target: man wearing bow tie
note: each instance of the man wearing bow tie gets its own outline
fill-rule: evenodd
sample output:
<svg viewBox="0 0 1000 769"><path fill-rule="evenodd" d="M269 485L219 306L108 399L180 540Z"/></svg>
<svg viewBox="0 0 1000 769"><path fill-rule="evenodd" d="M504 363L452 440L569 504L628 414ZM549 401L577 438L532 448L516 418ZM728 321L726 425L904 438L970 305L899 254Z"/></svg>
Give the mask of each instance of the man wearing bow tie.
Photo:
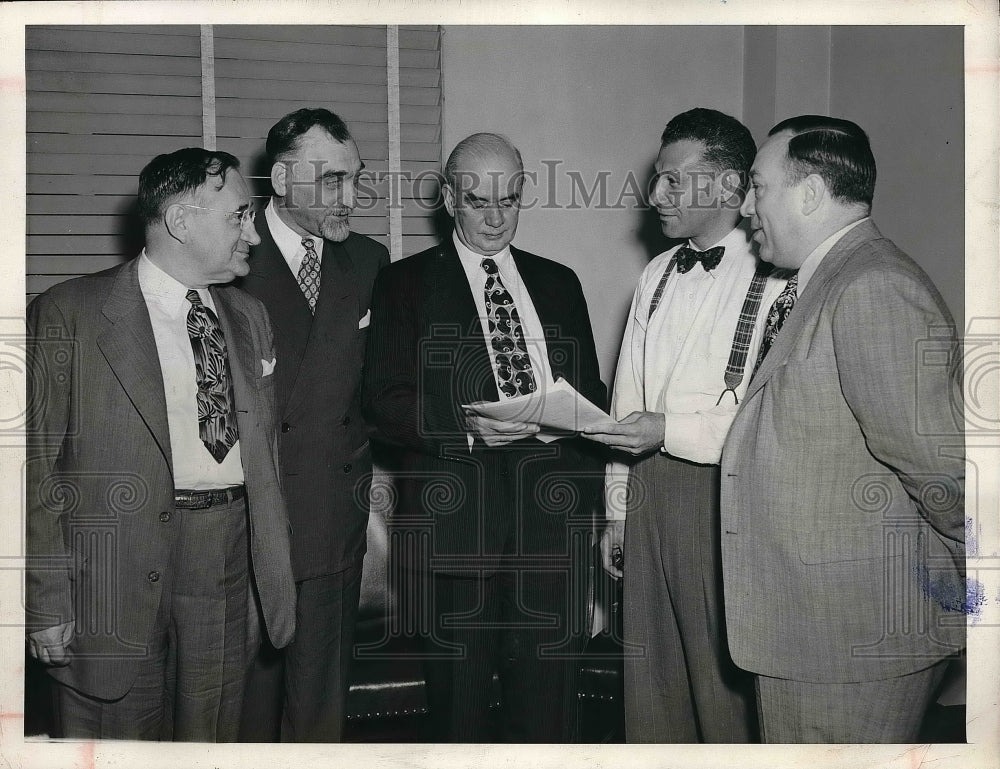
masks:
<svg viewBox="0 0 1000 769"><path fill-rule="evenodd" d="M625 688L626 735L629 742L747 742L755 737L751 681L733 666L726 649L722 595L719 532L719 463L725 436L751 375L767 312L783 286L754 256L746 227L737 226L755 145L749 131L733 117L700 107L673 117L662 133L653 198L665 236L685 241L655 258L644 270L633 298L616 375L611 415L619 422L586 430L589 437L617 450L621 460L609 464L606 492L608 522L602 542L605 569L624 580Z"/></svg>
<svg viewBox="0 0 1000 769"><path fill-rule="evenodd" d="M189 147L154 159L140 173L138 203L147 245L139 257L118 267L58 284L28 306L27 560L26 599L29 650L56 679L55 735L66 738L225 741L236 739L246 669L257 638L251 588L259 601L267 636L274 647L287 645L294 633L294 594L286 512L278 481L274 392L275 356L267 313L259 301L226 284L247 271L247 249L258 242L249 189L232 154Z"/></svg>
<svg viewBox="0 0 1000 769"><path fill-rule="evenodd" d="M374 292L364 400L384 440L399 451L399 502L391 536L402 546L398 556L404 568L405 595L416 596L414 620L424 638L430 741L566 742L574 736L577 656L582 646L586 563L593 505L601 490L602 463L591 445L574 437L543 444L536 424L467 415L462 405L483 401L499 401L544 389L561 377L592 402L603 407L606 394L599 372L586 302L578 279L570 268L511 246L517 226L524 173L520 153L504 137L484 132L465 138L452 152L445 166L444 201L455 222L454 234L439 245L398 262L381 272ZM492 730L493 673L498 673L502 691L499 730Z"/></svg>
<svg viewBox="0 0 1000 769"><path fill-rule="evenodd" d="M281 741L336 742L341 740L369 514L368 493L372 464L367 427L360 411L359 393L372 287L377 271L390 260L384 246L350 230L348 218L355 207L362 162L355 142L341 118L325 109L300 109L283 117L270 129L265 147L271 164L272 199L258 220L260 243L251 250L249 274L236 284L263 301L273 322L277 357L277 401L280 418L279 452L292 532L292 558L298 598L298 632L294 643L280 654L264 646L251 675L240 738L252 741Z"/></svg>

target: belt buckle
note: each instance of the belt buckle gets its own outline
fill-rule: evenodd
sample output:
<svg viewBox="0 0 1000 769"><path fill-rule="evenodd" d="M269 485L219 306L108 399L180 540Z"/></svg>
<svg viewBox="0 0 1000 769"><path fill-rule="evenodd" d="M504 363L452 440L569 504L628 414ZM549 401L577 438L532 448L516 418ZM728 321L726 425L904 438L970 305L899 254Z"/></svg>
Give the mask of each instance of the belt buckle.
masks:
<svg viewBox="0 0 1000 769"><path fill-rule="evenodd" d="M212 506L212 492L190 492L185 494L175 495L175 505L179 506L183 509L205 509Z"/></svg>

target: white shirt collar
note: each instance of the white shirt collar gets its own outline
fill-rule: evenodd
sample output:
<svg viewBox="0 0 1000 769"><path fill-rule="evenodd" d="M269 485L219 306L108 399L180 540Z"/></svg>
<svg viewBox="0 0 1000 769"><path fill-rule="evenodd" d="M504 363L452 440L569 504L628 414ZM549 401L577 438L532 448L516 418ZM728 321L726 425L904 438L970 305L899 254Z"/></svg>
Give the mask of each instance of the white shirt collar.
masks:
<svg viewBox="0 0 1000 769"><path fill-rule="evenodd" d="M484 258L491 258L496 262L501 273L505 271L507 265L511 264L513 258L511 254L509 244L501 251L489 257L474 252L462 243L458 236L456 231L453 231L452 238L457 252L460 258L464 262L474 262L478 267Z"/></svg>
<svg viewBox="0 0 1000 769"><path fill-rule="evenodd" d="M189 288L178 281L153 262L143 249L139 257L138 272L138 278L141 292L146 300L156 302L167 311L173 314L179 312L186 313L190 304L186 298ZM214 305L208 288L196 289L201 297L203 303L214 310Z"/></svg>
<svg viewBox="0 0 1000 769"><path fill-rule="evenodd" d="M843 236L860 223L868 220L871 218L867 216L851 223L834 233L820 244L806 259L798 270L798 276L796 292L798 296L802 295L806 285L819 266L822 260Z"/></svg>
<svg viewBox="0 0 1000 769"><path fill-rule="evenodd" d="M304 254L306 250L302 244L303 237L287 225L281 218L276 209L273 196L265 209L264 215L270 232L278 248L287 260L299 253ZM323 247L323 238L313 238L314 248L321 262Z"/></svg>

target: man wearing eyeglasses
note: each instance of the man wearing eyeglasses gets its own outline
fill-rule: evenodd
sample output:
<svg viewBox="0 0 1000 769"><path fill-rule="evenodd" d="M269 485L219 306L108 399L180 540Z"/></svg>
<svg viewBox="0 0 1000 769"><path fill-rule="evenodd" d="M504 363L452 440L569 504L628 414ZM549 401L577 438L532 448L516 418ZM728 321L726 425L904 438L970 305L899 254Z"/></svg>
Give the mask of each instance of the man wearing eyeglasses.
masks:
<svg viewBox="0 0 1000 769"><path fill-rule="evenodd" d="M274 325L276 352L282 363L276 374L282 480L292 526L292 558L298 598L296 641L280 654L265 645L252 670L240 738L252 741L338 742L342 735L366 541L372 462L366 423L360 412L358 396L369 316L369 301L376 272L389 261L386 249L372 239L350 231L349 216L354 211L363 164L355 142L341 118L324 108L298 110L283 117L270 129L266 143L273 196L257 223L261 241L251 249L250 272L236 284L264 302Z"/></svg>
<svg viewBox="0 0 1000 769"><path fill-rule="evenodd" d="M445 207L454 220L454 233L438 245L392 265L381 273L374 292L364 400L382 439L396 449L400 504L393 522L398 560L405 570L403 594L413 598L412 622L424 640L429 742L567 742L575 736L577 654L582 649L584 592L592 511L602 483L602 461L592 445L573 437L542 443L538 423L495 419L466 412L466 404L502 401L546 389L561 377L592 402L603 407L607 391L600 379L587 305L579 280L570 268L513 247L525 176L520 152L503 136L479 132L460 141L446 161L443 188ZM504 693L498 718L491 717L494 672Z"/></svg>
<svg viewBox="0 0 1000 769"><path fill-rule="evenodd" d="M57 285L33 301L27 312L28 389L26 626L29 652L47 666L56 683L55 735L68 738L227 741L236 739L247 663L261 631L249 596L259 599L265 632L274 646L285 646L294 634L294 595L286 510L278 485L274 392L275 357L270 324L261 302L226 284L247 271L248 248L258 242L248 187L232 154L190 148L154 158L140 174L138 204L145 225L146 247L138 258L115 268Z"/></svg>

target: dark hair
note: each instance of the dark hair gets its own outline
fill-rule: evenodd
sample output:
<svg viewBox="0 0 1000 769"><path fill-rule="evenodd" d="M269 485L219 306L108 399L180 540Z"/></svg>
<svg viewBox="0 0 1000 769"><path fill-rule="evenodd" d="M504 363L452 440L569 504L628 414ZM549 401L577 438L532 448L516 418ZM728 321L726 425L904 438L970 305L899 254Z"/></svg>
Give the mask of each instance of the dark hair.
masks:
<svg viewBox="0 0 1000 769"><path fill-rule="evenodd" d="M269 130L266 142L266 153L271 164L297 148L299 138L313 127L319 125L335 140L342 143L353 140L345 123L339 116L324 108L302 108L284 116Z"/></svg>
<svg viewBox="0 0 1000 769"><path fill-rule="evenodd" d="M695 108L677 115L668 122L661 136L661 147L681 140L693 140L701 142L704 146L703 159L721 171L734 170L739 174L741 191L746 191L749 173L757 148L750 131L737 119L716 110L705 108Z"/></svg>
<svg viewBox="0 0 1000 769"><path fill-rule="evenodd" d="M785 131L791 132L787 150L789 180L796 183L812 172L822 177L833 198L848 203L861 203L870 207L873 199L876 177L876 166L868 137L858 125L848 120L816 115L804 115L781 121L770 130L769 137Z"/></svg>
<svg viewBox="0 0 1000 769"><path fill-rule="evenodd" d="M211 151L201 148L184 148L171 153L158 155L144 167L139 176L138 197L139 215L146 226L153 224L161 217L166 204L178 196L196 189L213 177L218 179L218 190L224 185L229 169L239 169L239 160L231 154L220 151Z"/></svg>

